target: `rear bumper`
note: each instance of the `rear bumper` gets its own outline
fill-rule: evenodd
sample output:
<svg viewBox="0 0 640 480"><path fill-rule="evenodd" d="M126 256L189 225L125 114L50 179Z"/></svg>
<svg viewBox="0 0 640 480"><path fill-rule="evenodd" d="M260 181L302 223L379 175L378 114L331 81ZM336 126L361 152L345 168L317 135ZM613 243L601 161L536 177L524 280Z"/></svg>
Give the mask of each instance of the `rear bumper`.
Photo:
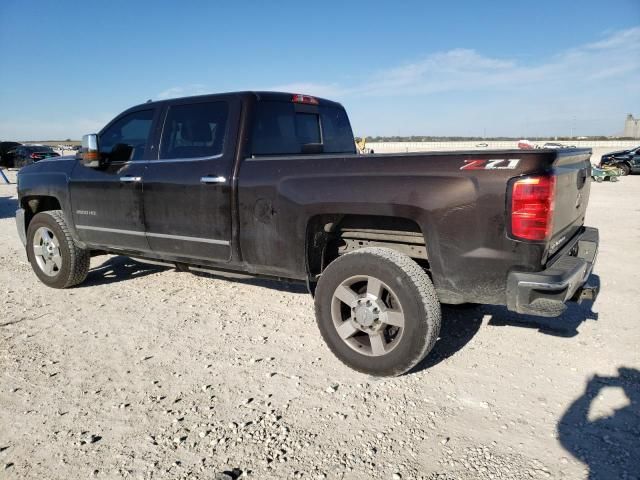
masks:
<svg viewBox="0 0 640 480"><path fill-rule="evenodd" d="M18 234L23 245L26 246L26 238L25 219L24 217L25 213L24 209L20 208L16 210L15 220L16 218L16 223Z"/></svg>
<svg viewBox="0 0 640 480"><path fill-rule="evenodd" d="M597 229L587 227L564 253L543 271L537 272L511 272L508 277L507 288L507 308L512 311L520 313L552 317L562 314L566 308L566 302L571 301L580 302L585 299L595 300L598 293L598 287L587 283L596 260L599 242L599 234Z"/></svg>

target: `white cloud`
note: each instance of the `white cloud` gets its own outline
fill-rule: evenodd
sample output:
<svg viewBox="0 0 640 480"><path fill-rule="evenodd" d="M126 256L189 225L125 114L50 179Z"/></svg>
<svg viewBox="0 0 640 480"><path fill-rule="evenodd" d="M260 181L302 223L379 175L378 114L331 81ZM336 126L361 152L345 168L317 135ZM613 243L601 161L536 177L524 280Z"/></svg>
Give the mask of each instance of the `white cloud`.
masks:
<svg viewBox="0 0 640 480"><path fill-rule="evenodd" d="M413 95L452 91L474 91L493 88L527 90L533 87L545 89L562 87L574 89L580 84L618 74L627 74L632 82L631 73L640 71L640 26L616 33L600 41L558 53L550 58L539 59L536 63L524 65L514 60L490 57L470 49L459 49L431 54L418 61L380 71L373 75L373 79L350 90L368 95L383 96L409 94Z"/></svg>
<svg viewBox="0 0 640 480"><path fill-rule="evenodd" d="M320 97L331 98L337 98L345 95L348 91L340 87L336 83L326 84L307 82L300 82L296 83L291 83L278 85L265 88L264 90L297 93L306 94Z"/></svg>
<svg viewBox="0 0 640 480"><path fill-rule="evenodd" d="M575 97L576 91L588 94L607 87L605 80L626 81L626 89L632 90L640 71L640 26L614 33L601 40L563 51L550 56L525 63L513 59L488 56L472 49L456 49L433 53L414 61L371 71L365 81L346 83L319 83L303 81L280 85L268 89L304 93L335 99L348 98L355 105L370 101L368 97L428 96L433 94L465 92L489 96L488 94L519 95L521 99L546 97L550 105L564 97Z"/></svg>
<svg viewBox="0 0 640 480"><path fill-rule="evenodd" d="M157 94L157 100L162 100L172 98L190 96L201 95L209 93L212 93L205 85L201 84L191 84L184 86L179 86L171 87Z"/></svg>

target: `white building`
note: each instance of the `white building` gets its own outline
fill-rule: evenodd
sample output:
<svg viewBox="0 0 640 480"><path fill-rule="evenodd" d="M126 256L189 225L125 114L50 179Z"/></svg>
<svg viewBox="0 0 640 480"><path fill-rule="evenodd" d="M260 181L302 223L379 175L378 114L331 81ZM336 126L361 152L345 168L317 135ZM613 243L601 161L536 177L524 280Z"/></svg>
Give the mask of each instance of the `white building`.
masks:
<svg viewBox="0 0 640 480"><path fill-rule="evenodd" d="M623 137L640 138L640 119L635 119L632 114L628 114L626 118L625 123Z"/></svg>

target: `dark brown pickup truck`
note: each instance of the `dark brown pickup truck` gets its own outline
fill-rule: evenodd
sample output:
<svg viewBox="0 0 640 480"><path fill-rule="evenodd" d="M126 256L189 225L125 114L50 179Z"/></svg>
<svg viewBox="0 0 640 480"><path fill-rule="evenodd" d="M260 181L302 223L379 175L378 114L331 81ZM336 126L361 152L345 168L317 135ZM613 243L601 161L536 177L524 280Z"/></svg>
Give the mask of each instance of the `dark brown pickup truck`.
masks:
<svg viewBox="0 0 640 480"><path fill-rule="evenodd" d="M503 305L515 312L554 316L563 312L567 301L594 298L597 291L587 283L598 249L598 230L583 226L590 188L590 149L431 152L410 154L357 155L348 118L341 104L305 95L263 92L242 92L145 103L123 112L96 135L85 135L82 152L76 157L43 160L20 170L18 180L20 203L16 216L19 232L36 275L49 286L63 289L84 281L92 254L108 252L170 263L182 269L219 269L305 282L315 299L317 321L322 335L337 357L352 368L375 375L398 375L411 369L432 349L440 330L440 303L483 303Z"/></svg>

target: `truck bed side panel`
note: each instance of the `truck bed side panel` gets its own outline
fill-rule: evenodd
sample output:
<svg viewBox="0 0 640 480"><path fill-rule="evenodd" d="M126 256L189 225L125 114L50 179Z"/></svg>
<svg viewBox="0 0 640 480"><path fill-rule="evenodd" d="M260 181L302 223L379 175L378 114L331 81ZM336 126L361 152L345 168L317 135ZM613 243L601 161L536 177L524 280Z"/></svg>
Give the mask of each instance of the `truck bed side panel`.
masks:
<svg viewBox="0 0 640 480"><path fill-rule="evenodd" d="M500 151L496 152L457 152L390 155L338 155L247 158L241 165L238 184L240 244L243 260L261 273L300 279L306 278L305 245L307 223L311 217L321 214L353 214L391 216L410 219L418 223L425 237L431 273L442 302L472 301L504 304L506 277L511 269L528 270L540 268L545 246L512 240L505 235L507 181L514 176L549 170L555 157L553 152ZM460 170L474 159L518 159L517 167L505 169Z"/></svg>

